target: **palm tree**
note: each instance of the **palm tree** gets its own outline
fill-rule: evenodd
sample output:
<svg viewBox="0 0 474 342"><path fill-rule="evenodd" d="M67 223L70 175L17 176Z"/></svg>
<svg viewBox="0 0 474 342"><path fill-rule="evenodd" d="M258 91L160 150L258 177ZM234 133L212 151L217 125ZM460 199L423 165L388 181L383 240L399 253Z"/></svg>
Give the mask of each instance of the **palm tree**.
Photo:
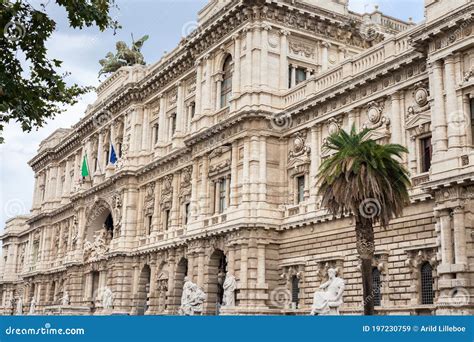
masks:
<svg viewBox="0 0 474 342"><path fill-rule="evenodd" d="M410 185L409 173L400 162L403 153L408 153L406 148L397 144L379 145L373 140L369 138L370 129L365 129L358 133L353 125L349 133L342 130L328 137L324 147L330 155L321 165L318 177L318 195L322 197L322 204L332 215L341 215L352 213L355 218L356 246L361 261L364 307L364 315L374 315L374 296L372 282L372 261L374 254L374 224L378 223L386 229L391 218L401 216L404 207L409 201L408 189Z"/></svg>

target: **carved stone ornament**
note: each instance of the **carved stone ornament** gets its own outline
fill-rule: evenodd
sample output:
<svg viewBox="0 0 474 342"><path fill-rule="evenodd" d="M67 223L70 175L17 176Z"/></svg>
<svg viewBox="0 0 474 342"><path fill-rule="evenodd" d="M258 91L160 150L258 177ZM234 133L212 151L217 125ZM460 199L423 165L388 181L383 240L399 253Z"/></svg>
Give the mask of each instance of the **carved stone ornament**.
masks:
<svg viewBox="0 0 474 342"><path fill-rule="evenodd" d="M363 129L367 128L374 129L379 128L383 126L390 126L390 119L386 116L383 115L384 104L383 100L378 102L374 101L370 102L367 106L367 113L368 121L363 124Z"/></svg>
<svg viewBox="0 0 474 342"><path fill-rule="evenodd" d="M172 189L173 174L165 176L162 180L161 191L161 203L165 208L171 207L173 188Z"/></svg>
<svg viewBox="0 0 474 342"><path fill-rule="evenodd" d="M289 160L299 157L305 156L309 156L311 148L306 144L306 134L303 132L298 132L293 135L293 146L292 150L290 150L288 157Z"/></svg>
<svg viewBox="0 0 474 342"><path fill-rule="evenodd" d="M144 204L145 215L152 215L153 213L155 201L155 192L154 194L155 187L155 183L153 182L151 183L150 183L146 186Z"/></svg>
<svg viewBox="0 0 474 342"><path fill-rule="evenodd" d="M328 121L328 131L329 135L332 135L338 133L342 125L342 119L338 118L330 118Z"/></svg>

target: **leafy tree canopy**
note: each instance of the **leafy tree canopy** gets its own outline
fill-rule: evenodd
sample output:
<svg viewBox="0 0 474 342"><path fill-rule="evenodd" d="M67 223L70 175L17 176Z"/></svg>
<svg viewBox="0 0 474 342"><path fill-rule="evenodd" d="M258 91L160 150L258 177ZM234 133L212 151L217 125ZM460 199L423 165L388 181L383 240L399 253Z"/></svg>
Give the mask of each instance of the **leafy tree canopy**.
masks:
<svg viewBox="0 0 474 342"><path fill-rule="evenodd" d="M69 73L59 73L57 69L61 67L62 61L48 58L45 43L50 37L56 28L56 23L47 15L44 3L36 8L26 1L16 0L0 0L0 139L3 143L3 128L11 121L19 122L23 130L29 132L34 128L42 127L45 121L62 112L61 106L75 104L79 96L91 90L91 87L82 87L75 84L68 86L65 80ZM80 28L95 26L103 31L110 27L114 31L120 27L118 22L112 19L109 14L112 8L117 8L115 0L56 0L55 3L66 10L69 23L72 28Z"/></svg>

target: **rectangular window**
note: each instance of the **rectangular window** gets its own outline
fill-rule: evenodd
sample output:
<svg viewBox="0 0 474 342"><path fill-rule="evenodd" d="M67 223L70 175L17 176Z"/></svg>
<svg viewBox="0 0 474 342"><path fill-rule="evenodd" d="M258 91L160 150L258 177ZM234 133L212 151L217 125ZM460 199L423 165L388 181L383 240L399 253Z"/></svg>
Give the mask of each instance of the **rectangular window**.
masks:
<svg viewBox="0 0 474 342"><path fill-rule="evenodd" d="M427 172L430 170L431 164L432 152L431 137L432 136L420 139L421 164L421 172Z"/></svg>
<svg viewBox="0 0 474 342"><path fill-rule="evenodd" d="M98 169L98 159L96 158L94 158L94 171L97 171Z"/></svg>
<svg viewBox="0 0 474 342"><path fill-rule="evenodd" d="M148 215L147 218L147 235L150 235L152 230L152 215Z"/></svg>
<svg viewBox="0 0 474 342"><path fill-rule="evenodd" d="M105 159L105 165L108 165L109 159L109 155L110 151L108 150L105 151L105 157L104 155Z"/></svg>
<svg viewBox="0 0 474 342"><path fill-rule="evenodd" d="M224 178L223 177L219 183L219 213L221 213L225 210L226 206L226 179Z"/></svg>
<svg viewBox="0 0 474 342"><path fill-rule="evenodd" d="M165 223L164 221L165 226L164 228L165 231L169 229L170 223L170 211L168 208L166 211L165 209L164 215Z"/></svg>
<svg viewBox="0 0 474 342"><path fill-rule="evenodd" d="M305 176L303 175L297 177L297 202L298 204L304 201L304 194L305 180Z"/></svg>
<svg viewBox="0 0 474 342"><path fill-rule="evenodd" d="M296 84L298 84L306 80L306 70L303 68L296 68Z"/></svg>
<svg viewBox="0 0 474 342"><path fill-rule="evenodd" d="M190 203L186 203L184 206L184 224L187 225L189 220L190 210Z"/></svg>
<svg viewBox="0 0 474 342"><path fill-rule="evenodd" d="M195 114L196 107L195 102L191 102L190 109L190 117L193 118L194 118Z"/></svg>
<svg viewBox="0 0 474 342"><path fill-rule="evenodd" d="M173 114L170 119L171 121L171 134L173 137L176 131L176 114Z"/></svg>
<svg viewBox="0 0 474 342"><path fill-rule="evenodd" d="M157 144L159 139L159 135L158 134L159 130L159 126L160 125L156 124L152 127L154 127L154 143Z"/></svg>

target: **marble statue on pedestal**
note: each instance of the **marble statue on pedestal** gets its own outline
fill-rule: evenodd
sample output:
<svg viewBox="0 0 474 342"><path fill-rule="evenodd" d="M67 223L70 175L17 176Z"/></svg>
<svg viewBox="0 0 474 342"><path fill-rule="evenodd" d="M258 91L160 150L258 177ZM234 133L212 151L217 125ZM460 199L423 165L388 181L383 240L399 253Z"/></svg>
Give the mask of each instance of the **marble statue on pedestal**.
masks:
<svg viewBox="0 0 474 342"><path fill-rule="evenodd" d="M64 291L63 297L61 299L61 305L63 306L67 306L71 303L70 302L69 296L67 291Z"/></svg>
<svg viewBox="0 0 474 342"><path fill-rule="evenodd" d="M336 276L337 270L331 267L328 271L329 280L321 285L320 289L324 291L317 291L314 293L312 310L310 315L339 315L339 308L343 303L343 294L345 287L344 280Z"/></svg>
<svg viewBox="0 0 474 342"><path fill-rule="evenodd" d="M29 315L34 315L35 313L36 302L34 296L31 300L30 304Z"/></svg>
<svg viewBox="0 0 474 342"><path fill-rule="evenodd" d="M23 313L23 301L21 296L19 297L18 298L16 308L16 315L22 315Z"/></svg>
<svg viewBox="0 0 474 342"><path fill-rule="evenodd" d="M207 297L203 291L198 285L194 283L187 277L185 277L184 281L182 297L181 298L181 305L179 309L179 315L193 315L202 313L203 309L203 304Z"/></svg>
<svg viewBox="0 0 474 342"><path fill-rule="evenodd" d="M109 311L113 309L113 293L111 289L107 287L106 287L103 292L102 297L102 304L105 311Z"/></svg>
<svg viewBox="0 0 474 342"><path fill-rule="evenodd" d="M235 305L235 296L236 284L236 280L234 276L228 272L227 272L225 280L223 286L224 291L223 300L223 306L230 307L234 307Z"/></svg>

